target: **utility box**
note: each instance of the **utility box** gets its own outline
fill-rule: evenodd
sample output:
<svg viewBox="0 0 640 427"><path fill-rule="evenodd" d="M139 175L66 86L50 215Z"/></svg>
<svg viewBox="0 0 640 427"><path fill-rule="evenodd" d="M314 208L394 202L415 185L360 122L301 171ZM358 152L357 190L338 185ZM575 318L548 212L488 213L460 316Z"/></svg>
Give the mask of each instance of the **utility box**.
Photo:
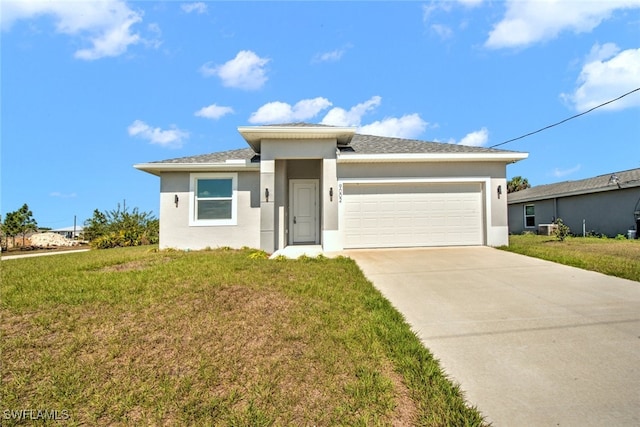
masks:
<svg viewBox="0 0 640 427"><path fill-rule="evenodd" d="M549 236L554 235L554 234L558 227L557 224L539 224L538 229L538 234L541 235Z"/></svg>

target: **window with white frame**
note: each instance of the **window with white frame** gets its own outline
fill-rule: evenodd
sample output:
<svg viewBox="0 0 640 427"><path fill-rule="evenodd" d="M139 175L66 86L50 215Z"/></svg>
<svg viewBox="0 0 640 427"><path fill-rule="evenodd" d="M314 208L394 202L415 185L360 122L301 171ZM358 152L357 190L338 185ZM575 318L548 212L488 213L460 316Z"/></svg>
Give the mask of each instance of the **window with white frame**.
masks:
<svg viewBox="0 0 640 427"><path fill-rule="evenodd" d="M535 228L535 206L533 205L525 205L524 208L524 224L526 228Z"/></svg>
<svg viewBox="0 0 640 427"><path fill-rule="evenodd" d="M191 174L191 184L190 225L201 225L205 226L226 225L236 225L237 221L236 215L237 207L237 174L221 174L210 173L206 174Z"/></svg>

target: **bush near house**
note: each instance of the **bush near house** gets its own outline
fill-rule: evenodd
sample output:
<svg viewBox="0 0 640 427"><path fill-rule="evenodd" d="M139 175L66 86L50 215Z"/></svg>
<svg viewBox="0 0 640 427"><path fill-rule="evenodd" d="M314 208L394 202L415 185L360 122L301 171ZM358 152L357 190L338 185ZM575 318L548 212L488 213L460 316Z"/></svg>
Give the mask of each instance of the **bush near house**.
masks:
<svg viewBox="0 0 640 427"><path fill-rule="evenodd" d="M564 241L566 237L570 235L571 232L570 227L565 224L561 218L557 218L554 222L557 226L554 230L554 234L558 239L560 241Z"/></svg>
<svg viewBox="0 0 640 427"><path fill-rule="evenodd" d="M84 236L94 248L101 249L146 245L158 243L159 237L159 220L150 212L140 212L136 207L130 212L126 207L122 210L118 204L118 208L104 213L96 209L92 217L84 223Z"/></svg>

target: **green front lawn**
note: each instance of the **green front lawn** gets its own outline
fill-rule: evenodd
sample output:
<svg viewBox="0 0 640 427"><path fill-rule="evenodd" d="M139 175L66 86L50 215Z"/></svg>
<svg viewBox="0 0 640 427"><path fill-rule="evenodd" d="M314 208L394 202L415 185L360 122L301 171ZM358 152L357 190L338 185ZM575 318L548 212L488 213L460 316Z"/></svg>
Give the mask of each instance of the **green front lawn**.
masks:
<svg viewBox="0 0 640 427"><path fill-rule="evenodd" d="M68 417L67 425L318 425L482 425L481 414L466 405L458 387L446 379L433 356L421 344L400 315L365 278L351 259L265 260L252 250L188 252L162 251L141 247L1 261L1 367L2 425L18 424L8 411L27 409L53 411Z"/></svg>
<svg viewBox="0 0 640 427"><path fill-rule="evenodd" d="M512 235L509 239L509 246L499 248L509 251L598 272L613 276L640 281L640 240L623 240L588 237L568 237L562 242L551 236L525 235Z"/></svg>

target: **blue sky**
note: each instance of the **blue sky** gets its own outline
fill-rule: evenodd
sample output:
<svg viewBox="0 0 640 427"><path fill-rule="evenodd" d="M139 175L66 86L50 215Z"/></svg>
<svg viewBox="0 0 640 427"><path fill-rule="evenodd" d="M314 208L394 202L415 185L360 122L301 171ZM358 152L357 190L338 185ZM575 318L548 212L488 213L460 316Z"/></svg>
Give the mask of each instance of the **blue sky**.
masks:
<svg viewBox="0 0 640 427"><path fill-rule="evenodd" d="M640 87L640 1L489 1L475 0L436 2L235 2L9 1L1 0L1 215L28 203L39 225L56 228L70 226L75 215L80 225L95 209L110 210L126 200L126 205L158 214L159 178L133 169L132 164L247 147L235 128L240 126L303 121L357 127L357 132L489 147L554 123ZM507 167L508 178L521 174L535 185L582 178L640 167L640 91L611 104L549 130L499 147L531 153L528 159Z"/></svg>

